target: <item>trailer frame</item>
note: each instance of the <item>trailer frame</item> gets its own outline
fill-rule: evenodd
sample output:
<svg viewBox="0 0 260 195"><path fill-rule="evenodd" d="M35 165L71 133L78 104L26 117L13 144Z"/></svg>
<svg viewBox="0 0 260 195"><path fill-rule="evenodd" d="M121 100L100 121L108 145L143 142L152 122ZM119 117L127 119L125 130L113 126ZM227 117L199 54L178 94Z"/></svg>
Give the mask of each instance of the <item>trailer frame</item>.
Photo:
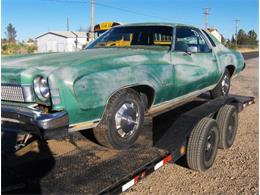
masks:
<svg viewBox="0 0 260 195"><path fill-rule="evenodd" d="M180 116L174 117L174 121L173 125L169 127L156 143L152 147L156 154L156 150L163 152L158 155L153 155L155 156L146 162L145 162L139 167L134 168L133 170L125 174L118 174L121 178L116 179L114 178L116 182L113 182L108 185L103 186L97 191L88 191L85 193L104 194L117 194L123 192L127 190L152 173L167 164L176 162L179 159L186 153L187 143L189 137L193 128L202 118L207 117L214 118L216 114L220 108L226 105L234 105L239 113L246 107L254 103L254 97L232 95L229 96L225 96L215 99L211 99L202 97L201 102L194 106L193 108L185 110ZM25 186L20 183L12 184L5 183L2 187L3 192L19 192L20 187L21 188ZM56 192L61 193L60 191L55 191L55 189L60 190L61 188L56 189L54 184L53 187L47 190L47 192L54 190L54 193ZM2 170L6 167L10 169L10 166L2 166ZM91 178L87 174L85 177L86 179ZM119 162L121 159L115 159L115 162ZM111 172L111 176L118 175ZM30 144L26 146L24 146L29 148L30 151ZM3 160L3 164L5 164L5 157ZM106 164L101 168L106 168ZM27 149L21 148L22 151ZM4 177L9 174L5 173ZM154 125L156 129L156 124L154 124ZM90 167L84 167L87 169ZM29 183L24 185L30 185ZM77 185L76 183L72 185ZM80 181L83 179L79 179ZM99 170L101 172L103 171ZM44 192L44 186L43 189Z"/></svg>

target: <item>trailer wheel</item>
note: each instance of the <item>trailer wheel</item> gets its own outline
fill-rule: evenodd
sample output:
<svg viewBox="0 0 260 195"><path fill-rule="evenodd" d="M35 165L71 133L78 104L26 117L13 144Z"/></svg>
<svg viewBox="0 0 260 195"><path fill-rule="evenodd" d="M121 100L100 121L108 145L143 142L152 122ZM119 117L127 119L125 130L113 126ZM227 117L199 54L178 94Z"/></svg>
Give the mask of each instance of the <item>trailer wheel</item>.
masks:
<svg viewBox="0 0 260 195"><path fill-rule="evenodd" d="M219 141L219 132L217 123L214 119L208 118L203 118L203 119L199 121L192 131L188 141L187 152L187 161L188 165L191 169L199 171L203 171L209 169L213 164L217 154L217 150Z"/></svg>
<svg viewBox="0 0 260 195"><path fill-rule="evenodd" d="M118 92L111 97L106 107L106 109L102 119L97 127L93 129L94 135L98 142L104 146L111 148L120 149L124 149L128 148L134 144L138 137L140 133L143 124L144 116L144 107L140 96L135 90L131 89L125 89Z"/></svg>
<svg viewBox="0 0 260 195"><path fill-rule="evenodd" d="M219 109L216 119L216 120L219 126L220 135L219 148L224 149L230 148L233 144L236 136L238 125L238 115L236 107L231 105L226 105Z"/></svg>

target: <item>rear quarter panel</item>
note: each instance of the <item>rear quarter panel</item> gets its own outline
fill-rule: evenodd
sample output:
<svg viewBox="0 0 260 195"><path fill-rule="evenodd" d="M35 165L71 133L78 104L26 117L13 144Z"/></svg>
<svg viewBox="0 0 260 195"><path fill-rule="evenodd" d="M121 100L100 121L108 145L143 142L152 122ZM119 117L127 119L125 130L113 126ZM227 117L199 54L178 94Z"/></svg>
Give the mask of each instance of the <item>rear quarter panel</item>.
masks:
<svg viewBox="0 0 260 195"><path fill-rule="evenodd" d="M242 54L234 50L229 49L224 46L220 43L218 43L214 49L213 49L215 53L219 67L221 75L223 74L226 67L231 65L235 67L235 70L232 76L233 76L243 70L245 63Z"/></svg>

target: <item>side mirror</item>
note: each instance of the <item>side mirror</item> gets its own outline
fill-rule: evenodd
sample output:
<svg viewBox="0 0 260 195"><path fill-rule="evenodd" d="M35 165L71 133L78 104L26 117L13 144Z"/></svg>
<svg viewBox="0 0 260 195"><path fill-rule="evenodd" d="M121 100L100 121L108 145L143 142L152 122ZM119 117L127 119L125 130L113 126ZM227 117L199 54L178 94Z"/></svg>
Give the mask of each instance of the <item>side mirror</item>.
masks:
<svg viewBox="0 0 260 195"><path fill-rule="evenodd" d="M198 47L196 46L191 46L187 48L187 52L188 54L197 53L198 51Z"/></svg>

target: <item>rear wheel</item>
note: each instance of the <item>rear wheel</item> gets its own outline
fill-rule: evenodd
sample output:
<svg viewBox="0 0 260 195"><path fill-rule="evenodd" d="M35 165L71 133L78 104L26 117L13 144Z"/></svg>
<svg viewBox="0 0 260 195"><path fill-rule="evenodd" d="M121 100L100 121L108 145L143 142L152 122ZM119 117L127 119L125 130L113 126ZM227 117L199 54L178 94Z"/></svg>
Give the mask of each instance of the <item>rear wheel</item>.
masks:
<svg viewBox="0 0 260 195"><path fill-rule="evenodd" d="M233 144L236 136L238 125L238 115L236 107L231 105L225 105L224 107L220 108L217 115L216 120L219 126L220 135L219 148L225 149L230 148Z"/></svg>
<svg viewBox="0 0 260 195"><path fill-rule="evenodd" d="M203 119L199 121L192 131L188 141L187 152L187 161L188 165L191 169L199 171L203 171L209 169L213 164L217 154L217 150L219 141L219 132L217 123L214 119L208 118L203 118Z"/></svg>
<svg viewBox="0 0 260 195"><path fill-rule="evenodd" d="M230 83L231 85L230 81L231 83L230 75L229 71L226 69L223 76L222 77L221 81L218 84L211 92L211 94L212 98L216 98L221 96L225 96L228 95L230 88Z"/></svg>
<svg viewBox="0 0 260 195"><path fill-rule="evenodd" d="M118 92L111 97L107 105L105 112L101 121L97 127L93 130L95 136L99 143L107 147L119 149L123 149L128 148L134 144L140 133L143 124L144 116L144 108L139 94L135 91L131 89L125 89Z"/></svg>

